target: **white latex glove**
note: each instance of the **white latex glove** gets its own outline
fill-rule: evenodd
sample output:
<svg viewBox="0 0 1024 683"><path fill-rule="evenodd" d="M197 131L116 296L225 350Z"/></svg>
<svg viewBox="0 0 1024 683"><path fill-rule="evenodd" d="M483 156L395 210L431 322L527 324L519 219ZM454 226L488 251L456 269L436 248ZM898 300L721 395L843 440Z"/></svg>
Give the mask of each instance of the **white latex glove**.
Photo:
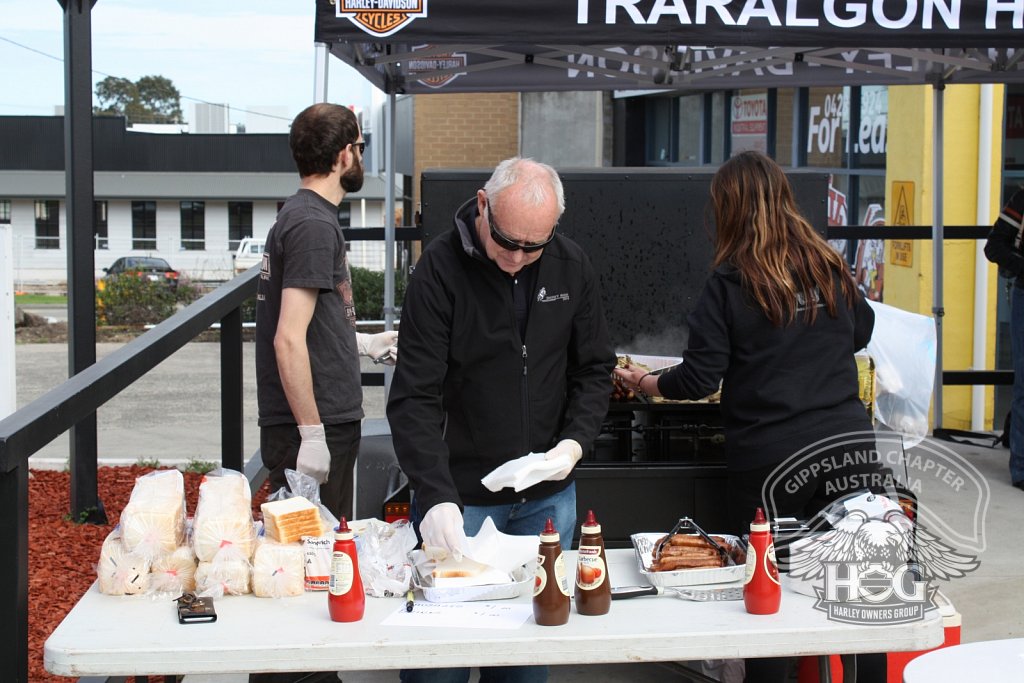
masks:
<svg viewBox="0 0 1024 683"><path fill-rule="evenodd" d="M376 362L391 365L396 363L398 356L398 331L391 330L375 334L356 333L356 343L360 355L368 356Z"/></svg>
<svg viewBox="0 0 1024 683"><path fill-rule="evenodd" d="M563 439L550 450L545 453L545 460L552 460L563 457L568 459L568 465L562 469L548 476L546 480L555 481L563 480L569 476L575 466L582 457L582 447L578 442L572 439Z"/></svg>
<svg viewBox="0 0 1024 683"><path fill-rule="evenodd" d="M326 443L325 430L323 424L315 425L298 425L301 441L297 456L296 470L312 477L319 483L326 483L330 469L331 457Z"/></svg>
<svg viewBox="0 0 1024 683"><path fill-rule="evenodd" d="M435 505L429 509L421 521L419 528L424 546L442 548L448 551L457 562L461 561L466 544L466 537L463 526L463 516L458 506L454 503L447 502Z"/></svg>

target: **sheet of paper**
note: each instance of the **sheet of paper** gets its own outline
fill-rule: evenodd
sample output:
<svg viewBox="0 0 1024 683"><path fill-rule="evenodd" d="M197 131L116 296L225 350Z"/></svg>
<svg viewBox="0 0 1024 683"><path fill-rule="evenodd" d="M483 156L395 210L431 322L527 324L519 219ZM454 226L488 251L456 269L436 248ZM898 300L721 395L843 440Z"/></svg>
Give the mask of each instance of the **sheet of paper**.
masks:
<svg viewBox="0 0 1024 683"><path fill-rule="evenodd" d="M407 612L404 603L394 612L382 621L382 625L393 626L436 627L450 627L484 629L517 629L532 616L532 605L512 602L479 602L435 603L417 600L412 612Z"/></svg>

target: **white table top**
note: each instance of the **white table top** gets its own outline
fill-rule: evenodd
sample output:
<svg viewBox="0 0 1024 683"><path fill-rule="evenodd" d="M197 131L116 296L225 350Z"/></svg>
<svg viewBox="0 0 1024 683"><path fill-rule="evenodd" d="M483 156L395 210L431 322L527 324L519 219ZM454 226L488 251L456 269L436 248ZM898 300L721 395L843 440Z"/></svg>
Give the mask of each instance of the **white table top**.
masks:
<svg viewBox="0 0 1024 683"><path fill-rule="evenodd" d="M982 641L938 649L911 660L904 669L903 678L904 683L940 683L944 682L981 681L988 683L1020 683L1024 678L1024 638Z"/></svg>
<svg viewBox="0 0 1024 683"><path fill-rule="evenodd" d="M584 617L572 610L568 624L558 627L537 626L532 619L516 630L388 627L379 624L404 601L368 597L363 621L347 624L330 621L324 592L277 600L229 595L215 602L219 620L215 623L178 625L173 601L142 596L118 597L101 595L94 584L45 643L44 664L50 673L67 676L106 675L171 675L257 671L366 670L458 666L637 662L922 650L943 643L942 621L936 610L928 612L924 620L913 624L857 626L829 621L823 612L812 609L814 599L784 590L781 611L771 616L748 615L742 601L697 603L666 596L643 597L613 602L608 616ZM608 550L609 572L615 586L643 585L632 550ZM527 594L515 599L528 604L532 597Z"/></svg>

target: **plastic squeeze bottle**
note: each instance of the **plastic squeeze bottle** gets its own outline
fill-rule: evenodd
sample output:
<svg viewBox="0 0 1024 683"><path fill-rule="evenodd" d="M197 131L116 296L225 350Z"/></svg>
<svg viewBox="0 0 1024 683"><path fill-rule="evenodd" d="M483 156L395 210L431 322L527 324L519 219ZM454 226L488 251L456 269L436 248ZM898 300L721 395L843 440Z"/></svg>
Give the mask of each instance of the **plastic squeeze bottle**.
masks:
<svg viewBox="0 0 1024 683"><path fill-rule="evenodd" d="M565 567L560 541L560 536L553 526L552 520L548 517L544 531L541 534L533 598L533 612L536 624L555 627L567 623L570 611L570 602L568 585Z"/></svg>
<svg viewBox="0 0 1024 683"><path fill-rule="evenodd" d="M362 619L365 608L365 596L358 568L358 557L353 535L347 524L346 518L342 517L335 532L328 592L328 606L331 619L336 622L354 622Z"/></svg>
<svg viewBox="0 0 1024 683"><path fill-rule="evenodd" d="M578 552L575 593L576 613L590 616L608 614L611 602L611 585L608 575L604 544L601 534L601 527L597 521L592 510L588 510L587 516L581 528L581 537Z"/></svg>
<svg viewBox="0 0 1024 683"><path fill-rule="evenodd" d="M781 598L781 590L773 540L770 530L770 526L762 508L758 507L751 525L746 557L745 580L743 590L744 603L748 613L765 615L775 613L779 610Z"/></svg>

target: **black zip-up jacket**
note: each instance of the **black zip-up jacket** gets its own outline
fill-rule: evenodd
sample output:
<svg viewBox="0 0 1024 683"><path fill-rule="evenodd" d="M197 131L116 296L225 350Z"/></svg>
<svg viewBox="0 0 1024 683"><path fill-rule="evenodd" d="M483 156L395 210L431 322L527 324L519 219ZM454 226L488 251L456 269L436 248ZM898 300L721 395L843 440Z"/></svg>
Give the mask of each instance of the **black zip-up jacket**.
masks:
<svg viewBox="0 0 1024 683"><path fill-rule="evenodd" d="M1017 287L1024 287L1024 255L1021 242L1022 216L1024 216L1024 189L1017 191L1002 210L987 238L984 250L987 259L999 266L999 273L1004 277L1014 279Z"/></svg>
<svg viewBox="0 0 1024 683"><path fill-rule="evenodd" d="M501 504L545 497L565 488L573 479L545 481L517 494L511 488L492 493L479 481L497 466L531 452L545 452L562 439L575 439L587 453L598 434L608 408L615 356L609 340L596 277L589 260L577 244L557 233L537 262L536 288L532 293L525 340L521 339L514 312L510 277L474 245L475 205L474 199L457 210L454 230L434 239L424 251L409 281L402 311L399 358L390 391L387 412L398 461L409 478L422 513L441 502L476 505Z"/></svg>
<svg viewBox="0 0 1024 683"><path fill-rule="evenodd" d="M790 324L775 328L761 310L743 290L738 270L724 265L713 272L688 320L691 333L681 366L660 376L657 387L667 399L699 399L717 390L721 381L721 407L726 438L725 445L728 467L739 472L778 464L812 443L830 436L873 429L865 408L859 397L858 373L854 353L867 345L874 327L874 312L858 293L853 309L846 307L836 279L838 317L832 318L821 302L813 325L806 324L802 308Z"/></svg>

